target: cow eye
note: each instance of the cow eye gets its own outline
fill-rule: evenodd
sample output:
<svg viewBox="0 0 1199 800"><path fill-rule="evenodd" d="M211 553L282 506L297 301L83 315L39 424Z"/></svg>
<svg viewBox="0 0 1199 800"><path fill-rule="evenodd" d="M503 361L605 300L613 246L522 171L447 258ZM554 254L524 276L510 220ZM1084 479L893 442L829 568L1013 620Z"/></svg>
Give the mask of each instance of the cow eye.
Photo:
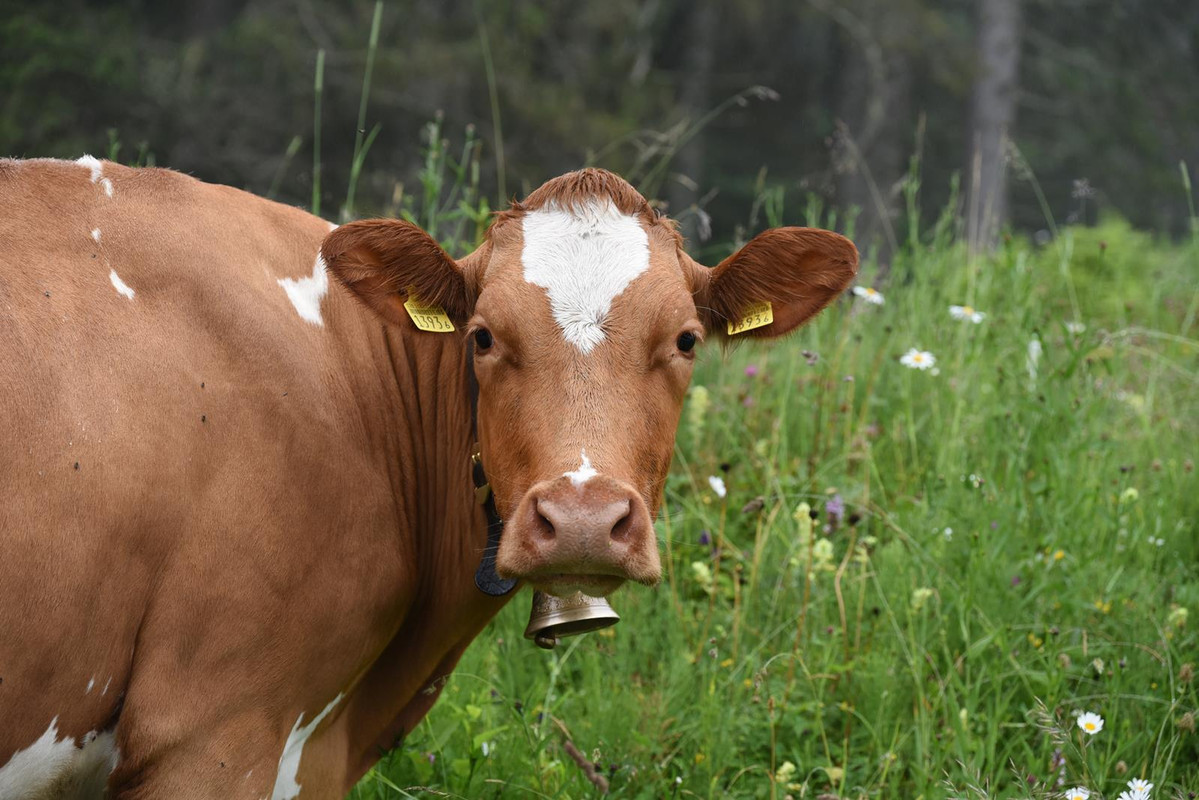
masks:
<svg viewBox="0 0 1199 800"><path fill-rule="evenodd" d="M493 341L492 334L486 329L479 329L474 334L475 343L477 351L485 351L492 347Z"/></svg>
<svg viewBox="0 0 1199 800"><path fill-rule="evenodd" d="M679 335L676 343L679 350L683 352L690 352L695 346L697 339L696 335L688 330Z"/></svg>

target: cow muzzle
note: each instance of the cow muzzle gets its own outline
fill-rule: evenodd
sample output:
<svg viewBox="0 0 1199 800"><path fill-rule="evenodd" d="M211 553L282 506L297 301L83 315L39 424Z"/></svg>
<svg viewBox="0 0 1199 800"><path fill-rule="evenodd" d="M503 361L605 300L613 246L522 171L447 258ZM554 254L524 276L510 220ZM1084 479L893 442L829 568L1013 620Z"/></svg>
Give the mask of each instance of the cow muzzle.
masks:
<svg viewBox="0 0 1199 800"><path fill-rule="evenodd" d="M656 583L660 575L660 562L652 523L645 501L628 485L600 474L578 484L566 476L536 484L526 494L506 526L497 557L498 574L530 582L536 588L561 598L580 592L595 597L606 596L627 580L649 585Z"/></svg>

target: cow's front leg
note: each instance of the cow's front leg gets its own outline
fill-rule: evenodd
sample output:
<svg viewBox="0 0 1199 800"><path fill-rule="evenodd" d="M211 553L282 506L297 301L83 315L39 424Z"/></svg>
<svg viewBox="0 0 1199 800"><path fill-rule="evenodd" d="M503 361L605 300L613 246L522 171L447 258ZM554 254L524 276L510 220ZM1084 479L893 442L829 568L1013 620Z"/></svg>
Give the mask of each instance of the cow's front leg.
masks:
<svg viewBox="0 0 1199 800"><path fill-rule="evenodd" d="M127 709L117 729L118 763L109 778L108 797L114 800L199 800L203 799L254 800L272 796L284 740L272 735L267 714L260 711L244 713L215 724L209 720L188 729L185 738L161 737L162 720L142 717ZM185 713L181 708L175 718L186 727Z"/></svg>

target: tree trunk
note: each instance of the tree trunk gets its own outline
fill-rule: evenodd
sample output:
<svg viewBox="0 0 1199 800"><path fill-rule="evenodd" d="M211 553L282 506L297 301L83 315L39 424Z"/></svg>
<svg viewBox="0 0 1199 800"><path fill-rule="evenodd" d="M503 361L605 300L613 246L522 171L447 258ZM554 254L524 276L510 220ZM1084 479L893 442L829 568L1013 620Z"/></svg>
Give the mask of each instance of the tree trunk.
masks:
<svg viewBox="0 0 1199 800"><path fill-rule="evenodd" d="M997 233L1007 220L1008 207L1005 162L1006 142L1015 118L1020 48L1020 0L979 0L977 37L978 65L972 95L969 158L966 171L969 189L967 196L967 236L970 247L974 250L990 248L994 245Z"/></svg>

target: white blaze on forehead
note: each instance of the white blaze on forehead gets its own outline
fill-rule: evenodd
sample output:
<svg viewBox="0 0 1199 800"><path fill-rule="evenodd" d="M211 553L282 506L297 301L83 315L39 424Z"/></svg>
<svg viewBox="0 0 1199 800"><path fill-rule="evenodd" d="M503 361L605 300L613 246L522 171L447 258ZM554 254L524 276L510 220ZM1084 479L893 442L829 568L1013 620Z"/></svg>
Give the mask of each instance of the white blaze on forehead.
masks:
<svg viewBox="0 0 1199 800"><path fill-rule="evenodd" d="M110 269L110 280L117 292L131 300L135 297L135 291L124 282L119 276L114 269Z"/></svg>
<svg viewBox="0 0 1199 800"><path fill-rule="evenodd" d="M53 797L96 797L102 794L108 776L116 766L119 757L113 732L85 734L77 748L73 737L58 739L57 716L43 735L27 748L17 751L0 770L0 798L42 798L52 791Z"/></svg>
<svg viewBox="0 0 1199 800"><path fill-rule="evenodd" d="M636 278L647 270L649 265L648 236L638 217L621 213L610 199L596 200L568 211L552 204L524 215L522 261L525 280L547 290L553 316L567 341L586 354L605 338L603 324L614 299Z"/></svg>
<svg viewBox="0 0 1199 800"><path fill-rule="evenodd" d="M573 471L564 473L564 477L569 478L572 484L577 488L579 488L598 473L592 466L590 461L583 448L580 453L580 458L581 462L579 468Z"/></svg>
<svg viewBox="0 0 1199 800"><path fill-rule="evenodd" d="M298 279L288 278L277 279L277 283L283 288L292 304L301 318L310 323L324 327L321 312L321 304L328 291L329 283L326 265L318 251L315 261L312 275ZM337 224L330 224L330 231L337 228Z"/></svg>
<svg viewBox="0 0 1199 800"><path fill-rule="evenodd" d="M301 712L288 737L280 761L271 800L291 800L299 796L301 788L297 781L303 747L317 727L345 695L339 693L323 710L306 725L301 726L304 716Z"/></svg>

